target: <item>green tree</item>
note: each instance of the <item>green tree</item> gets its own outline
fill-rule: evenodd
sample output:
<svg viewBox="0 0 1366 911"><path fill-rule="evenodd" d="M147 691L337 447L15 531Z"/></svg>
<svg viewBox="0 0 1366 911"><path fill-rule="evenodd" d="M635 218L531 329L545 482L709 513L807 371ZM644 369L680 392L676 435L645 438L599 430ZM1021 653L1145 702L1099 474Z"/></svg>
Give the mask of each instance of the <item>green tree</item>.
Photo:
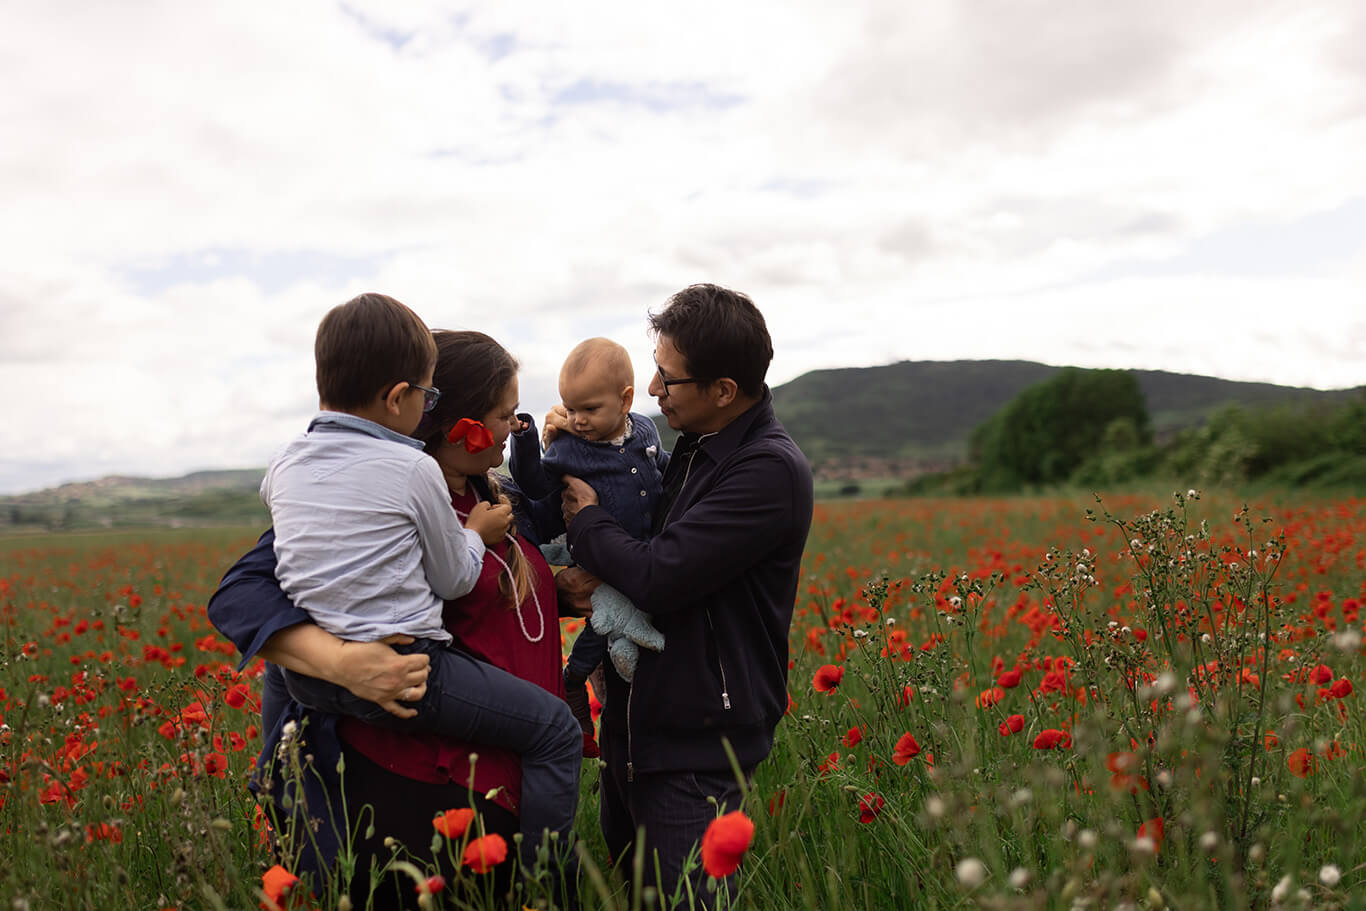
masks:
<svg viewBox="0 0 1366 911"><path fill-rule="evenodd" d="M974 432L969 445L979 462L985 490L1011 490L1024 485L1056 483L1067 479L1078 467L1101 451L1105 439L1130 449L1151 443L1151 428L1145 400L1133 373L1119 370L1089 370L1069 367L1043 382L1027 388Z"/></svg>

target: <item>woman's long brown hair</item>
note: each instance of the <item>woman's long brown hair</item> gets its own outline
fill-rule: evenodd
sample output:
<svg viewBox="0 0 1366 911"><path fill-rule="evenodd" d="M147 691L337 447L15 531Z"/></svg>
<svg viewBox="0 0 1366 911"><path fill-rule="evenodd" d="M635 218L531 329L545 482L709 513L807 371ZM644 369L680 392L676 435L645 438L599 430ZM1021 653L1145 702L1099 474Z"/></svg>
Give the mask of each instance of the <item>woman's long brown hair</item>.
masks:
<svg viewBox="0 0 1366 911"><path fill-rule="evenodd" d="M489 336L481 332L437 330L433 335L438 351L433 383L442 392L436 407L424 416L415 436L424 442L424 451L433 456L445 442L446 434L462 417L482 421L500 402L517 374L519 364L502 346ZM507 561L519 598L528 598L535 582L531 569L518 546L508 548ZM481 478L493 502L508 502L490 471ZM505 574L500 576L499 590L511 607L516 608L509 579Z"/></svg>

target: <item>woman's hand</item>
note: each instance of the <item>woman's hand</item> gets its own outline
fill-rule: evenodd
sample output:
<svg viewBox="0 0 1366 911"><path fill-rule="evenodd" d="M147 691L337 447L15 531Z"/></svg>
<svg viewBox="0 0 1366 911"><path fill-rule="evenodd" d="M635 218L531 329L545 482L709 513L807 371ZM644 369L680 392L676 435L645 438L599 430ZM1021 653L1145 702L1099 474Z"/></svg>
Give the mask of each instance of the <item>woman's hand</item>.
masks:
<svg viewBox="0 0 1366 911"><path fill-rule="evenodd" d="M412 643L412 636L393 635L375 642L353 642L343 640L338 654L339 672L344 679L335 681L359 697L378 704L390 713L402 718L417 716L417 711L400 703L416 703L425 696L430 660L426 654L403 654L393 650L392 645Z"/></svg>
<svg viewBox="0 0 1366 911"><path fill-rule="evenodd" d="M418 712L399 703L419 701L425 694L430 661L426 654L400 654L391 645L412 643L412 637L396 635L374 642L356 642L343 640L311 623L302 623L279 630L258 650L261 657L290 671L318 678L345 688L358 697L378 704L391 713L402 718L414 717Z"/></svg>
<svg viewBox="0 0 1366 911"><path fill-rule="evenodd" d="M543 447L547 447L561 431L573 434L565 407L561 404L557 404L548 411L545 418L542 434L542 441Z"/></svg>
<svg viewBox="0 0 1366 911"><path fill-rule="evenodd" d="M480 502L473 507L465 523L466 528L476 531L486 545L494 545L504 540L513 524L513 516L511 504L504 502L495 505L485 502Z"/></svg>
<svg viewBox="0 0 1366 911"><path fill-rule="evenodd" d="M586 618L592 616L591 594L602 582L596 577L579 567L569 567L560 571L555 577L556 588L562 616Z"/></svg>

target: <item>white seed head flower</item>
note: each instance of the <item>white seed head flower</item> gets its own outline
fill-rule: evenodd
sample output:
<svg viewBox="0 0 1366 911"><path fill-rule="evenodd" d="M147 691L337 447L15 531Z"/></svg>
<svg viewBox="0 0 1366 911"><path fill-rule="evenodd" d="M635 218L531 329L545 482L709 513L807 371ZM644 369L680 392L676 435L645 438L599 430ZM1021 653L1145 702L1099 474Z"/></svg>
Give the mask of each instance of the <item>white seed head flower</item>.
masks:
<svg viewBox="0 0 1366 911"><path fill-rule="evenodd" d="M1271 894L1271 898L1274 903L1278 903L1284 901L1289 894L1293 885L1291 876L1288 874L1283 876L1272 890Z"/></svg>
<svg viewBox="0 0 1366 911"><path fill-rule="evenodd" d="M1354 651L1359 648L1362 642L1362 635L1360 631L1355 629L1348 629L1340 632L1334 636L1334 645L1338 650L1346 652Z"/></svg>
<svg viewBox="0 0 1366 911"><path fill-rule="evenodd" d="M1215 849L1218 845L1220 840L1218 834L1213 831L1206 831L1200 837L1200 844L1201 848L1207 851Z"/></svg>
<svg viewBox="0 0 1366 911"><path fill-rule="evenodd" d="M942 818L946 811L946 807L944 801L937 795L931 795L925 802L925 811L934 819Z"/></svg>
<svg viewBox="0 0 1366 911"><path fill-rule="evenodd" d="M1136 838L1130 845L1131 849L1135 854L1151 856L1156 853L1156 842L1150 837L1145 835Z"/></svg>
<svg viewBox="0 0 1366 911"><path fill-rule="evenodd" d="M856 629L853 634L856 639L866 638L868 635L867 631L860 629Z"/></svg>
<svg viewBox="0 0 1366 911"><path fill-rule="evenodd" d="M1155 777L1157 784L1165 790L1171 787L1173 779L1171 772L1163 768Z"/></svg>
<svg viewBox="0 0 1366 911"><path fill-rule="evenodd" d="M1252 845L1248 853L1248 857L1251 862L1259 864L1265 859L1266 853L1266 846L1259 842Z"/></svg>
<svg viewBox="0 0 1366 911"><path fill-rule="evenodd" d="M1318 875L1319 881L1324 885L1331 888L1337 886L1341 879L1341 871L1339 867L1333 864L1327 864L1320 868Z"/></svg>
<svg viewBox="0 0 1366 911"><path fill-rule="evenodd" d="M974 889L981 885L986 880L988 872L984 863L976 858L969 857L962 860L955 866L955 876L962 885L969 889Z"/></svg>
<svg viewBox="0 0 1366 911"><path fill-rule="evenodd" d="M953 595L948 600L949 604L955 608L961 607L962 602L961 597L957 595Z"/></svg>
<svg viewBox="0 0 1366 911"><path fill-rule="evenodd" d="M1029 871L1022 867L1017 867L1009 873L1008 882L1013 889L1022 889L1026 887L1031 879L1031 875Z"/></svg>
<svg viewBox="0 0 1366 911"><path fill-rule="evenodd" d="M1260 786L1262 779L1258 776L1253 776L1250 781L1251 786L1255 788L1256 787Z"/></svg>
<svg viewBox="0 0 1366 911"><path fill-rule="evenodd" d="M1088 829L1084 829L1079 833L1078 840L1079 845L1084 849L1089 851L1095 848L1098 842L1098 835L1094 830Z"/></svg>

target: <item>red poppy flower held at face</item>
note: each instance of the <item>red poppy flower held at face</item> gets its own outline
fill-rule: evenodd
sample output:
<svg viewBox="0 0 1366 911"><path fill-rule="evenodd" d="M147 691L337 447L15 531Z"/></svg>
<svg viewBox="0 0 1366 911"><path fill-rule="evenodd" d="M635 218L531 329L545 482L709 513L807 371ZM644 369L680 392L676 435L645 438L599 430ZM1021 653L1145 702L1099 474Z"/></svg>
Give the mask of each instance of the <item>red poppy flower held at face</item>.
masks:
<svg viewBox="0 0 1366 911"><path fill-rule="evenodd" d="M703 867L709 876L723 878L735 872L753 840L754 824L742 811L734 811L718 817L708 825L701 842L701 855Z"/></svg>
<svg viewBox="0 0 1366 911"><path fill-rule="evenodd" d="M898 765L906 765L913 758L921 752L921 747L912 735L908 731L899 738L895 746L893 760Z"/></svg>
<svg viewBox="0 0 1366 911"><path fill-rule="evenodd" d="M493 833L473 840L465 847L461 862L478 874L486 873L507 859L507 846L503 836Z"/></svg>
<svg viewBox="0 0 1366 911"><path fill-rule="evenodd" d="M817 669L813 678L813 688L818 692L830 692L838 687L844 674L844 668L835 665L827 664Z"/></svg>
<svg viewBox="0 0 1366 911"><path fill-rule="evenodd" d="M461 418L447 434L447 441L454 444L463 440L465 448L469 453L476 453L489 448L494 444L493 436L486 426L479 421L468 418Z"/></svg>
<svg viewBox="0 0 1366 911"><path fill-rule="evenodd" d="M860 800L859 807L860 814L859 821L864 824L870 823L877 817L885 803L884 798L874 793L865 794Z"/></svg>
<svg viewBox="0 0 1366 911"><path fill-rule="evenodd" d="M448 839L458 839L462 837L476 816L476 812L469 808L459 808L446 811L433 819L433 828Z"/></svg>

